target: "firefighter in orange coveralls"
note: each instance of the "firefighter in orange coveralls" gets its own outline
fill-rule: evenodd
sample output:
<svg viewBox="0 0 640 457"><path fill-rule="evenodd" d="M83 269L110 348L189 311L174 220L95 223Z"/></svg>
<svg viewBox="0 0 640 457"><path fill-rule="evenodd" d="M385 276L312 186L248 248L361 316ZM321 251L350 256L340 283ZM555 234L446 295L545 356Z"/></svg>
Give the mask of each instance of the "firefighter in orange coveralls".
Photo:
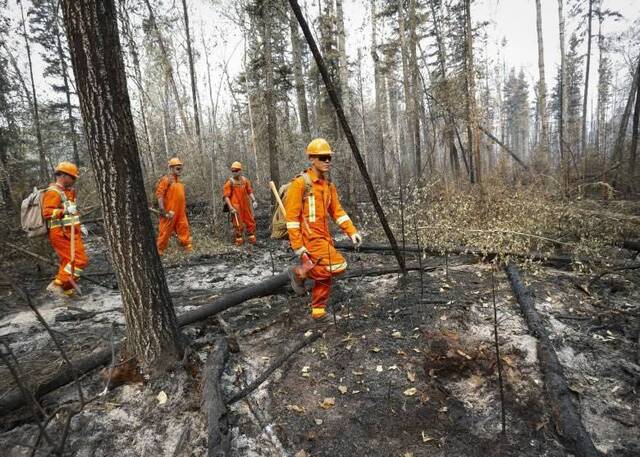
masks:
<svg viewBox="0 0 640 457"><path fill-rule="evenodd" d="M287 191L284 204L286 211L286 224L291 247L301 259L302 266L293 267L289 272L293 289L299 294L305 294L304 280L307 276L315 281L312 290L311 316L315 321L327 317L326 306L331 287L332 277L345 271L347 266L345 259L334 247L329 227L329 216L347 234L356 246L360 246L363 239L339 202L336 187L328 178L333 152L326 140L319 138L314 140L306 147L306 152L311 162L311 167L305 171L303 175L294 179ZM309 189L308 180L312 183Z"/></svg>
<svg viewBox="0 0 640 457"><path fill-rule="evenodd" d="M232 177L225 182L223 189L223 197L231 215L231 218L235 233L235 244L240 246L244 243L243 233L246 228L249 243L255 244L257 240L255 235L256 227L253 211L257 206L257 202L253 193L251 182L246 177L242 176L242 164L236 161L232 163L231 167Z"/></svg>
<svg viewBox="0 0 640 457"><path fill-rule="evenodd" d="M76 205L76 193L73 186L79 175L77 166L69 162L61 162L55 169L55 183L51 184L43 194L42 207L42 213L47 225L49 242L59 258L59 267L56 277L47 287L47 291L56 296L63 297L71 297L75 292L75 284L88 261L83 245L79 212ZM74 244L73 263L72 258L71 240L72 225L74 234Z"/></svg>
<svg viewBox="0 0 640 457"><path fill-rule="evenodd" d="M192 252L192 241L189 224L186 212L186 200L184 184L178 180L182 172L183 163L179 159L175 157L169 160L168 165L170 170L169 174L162 177L158 183L156 190L156 195L160 212L159 227L156 245L159 253L162 256L166 248L173 233L176 232L179 242L187 252Z"/></svg>

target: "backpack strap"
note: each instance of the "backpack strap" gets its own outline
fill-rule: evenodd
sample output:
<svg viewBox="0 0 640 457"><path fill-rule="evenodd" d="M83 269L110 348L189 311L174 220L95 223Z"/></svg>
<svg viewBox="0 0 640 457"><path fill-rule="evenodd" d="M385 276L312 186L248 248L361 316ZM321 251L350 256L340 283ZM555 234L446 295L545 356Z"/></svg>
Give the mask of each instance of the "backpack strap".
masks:
<svg viewBox="0 0 640 457"><path fill-rule="evenodd" d="M68 200L65 193L55 186L50 186L44 191L52 191L58 194L64 206L66 204Z"/></svg>

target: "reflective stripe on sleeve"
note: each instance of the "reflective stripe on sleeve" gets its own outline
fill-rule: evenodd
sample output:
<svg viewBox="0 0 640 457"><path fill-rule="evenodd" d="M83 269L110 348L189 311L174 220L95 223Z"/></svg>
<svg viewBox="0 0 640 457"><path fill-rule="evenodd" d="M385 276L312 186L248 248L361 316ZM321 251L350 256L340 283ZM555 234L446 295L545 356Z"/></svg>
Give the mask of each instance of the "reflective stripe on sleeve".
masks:
<svg viewBox="0 0 640 457"><path fill-rule="evenodd" d="M347 262L346 261L341 263L328 265L326 267L327 270L331 272L338 272L346 270L347 266Z"/></svg>
<svg viewBox="0 0 640 457"><path fill-rule="evenodd" d="M289 229L299 229L300 227L300 222L286 222L286 228Z"/></svg>
<svg viewBox="0 0 640 457"><path fill-rule="evenodd" d="M349 216L345 214L346 215L341 216L336 219L336 223L339 225L341 225L345 222L350 220L350 218Z"/></svg>

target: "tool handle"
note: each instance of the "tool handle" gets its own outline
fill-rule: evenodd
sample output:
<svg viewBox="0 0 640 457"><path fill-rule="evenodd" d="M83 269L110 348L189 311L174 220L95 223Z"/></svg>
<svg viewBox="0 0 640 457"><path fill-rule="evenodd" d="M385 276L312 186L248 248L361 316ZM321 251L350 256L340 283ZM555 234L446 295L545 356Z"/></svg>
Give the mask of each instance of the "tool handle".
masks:
<svg viewBox="0 0 640 457"><path fill-rule="evenodd" d="M286 211L277 189L273 181L269 182L270 187L278 205L278 206L282 212L283 215L286 216Z"/></svg>

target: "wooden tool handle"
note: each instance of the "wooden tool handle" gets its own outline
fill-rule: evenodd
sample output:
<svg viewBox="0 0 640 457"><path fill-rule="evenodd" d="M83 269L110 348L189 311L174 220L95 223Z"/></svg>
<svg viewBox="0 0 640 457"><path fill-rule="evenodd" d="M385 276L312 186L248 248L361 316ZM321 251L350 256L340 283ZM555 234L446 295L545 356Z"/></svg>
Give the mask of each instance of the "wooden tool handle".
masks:
<svg viewBox="0 0 640 457"><path fill-rule="evenodd" d="M275 182L271 181L269 183L277 203L279 207L282 212L283 216L286 216L286 212L285 208L274 183Z"/></svg>

